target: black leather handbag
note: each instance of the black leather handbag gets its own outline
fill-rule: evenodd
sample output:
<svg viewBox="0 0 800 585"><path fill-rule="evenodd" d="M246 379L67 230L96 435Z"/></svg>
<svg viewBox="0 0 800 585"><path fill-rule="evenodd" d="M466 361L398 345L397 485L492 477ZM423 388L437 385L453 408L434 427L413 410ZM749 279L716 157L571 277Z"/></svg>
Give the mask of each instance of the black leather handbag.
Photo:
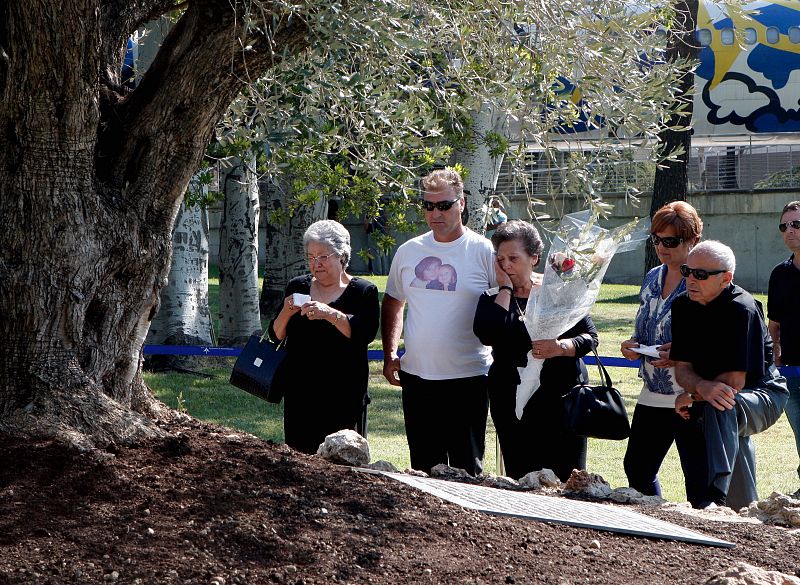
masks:
<svg viewBox="0 0 800 585"><path fill-rule="evenodd" d="M229 383L271 403L279 404L284 395L285 384L281 366L286 356L285 345L286 337L277 345L267 338L252 335L235 362Z"/></svg>
<svg viewBox="0 0 800 585"><path fill-rule="evenodd" d="M584 384L576 386L564 396L564 414L565 426L577 435L602 439L619 440L627 438L630 434L630 425L623 398L618 390L613 387L611 379L607 371L600 361L597 351L593 349L601 376L601 381L605 385L591 386Z"/></svg>

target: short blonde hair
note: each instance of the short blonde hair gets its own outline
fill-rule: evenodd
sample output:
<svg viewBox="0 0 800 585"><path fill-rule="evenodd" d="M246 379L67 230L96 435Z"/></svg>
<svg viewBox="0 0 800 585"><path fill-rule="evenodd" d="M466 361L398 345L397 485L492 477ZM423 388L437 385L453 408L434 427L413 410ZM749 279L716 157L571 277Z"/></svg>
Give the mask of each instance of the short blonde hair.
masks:
<svg viewBox="0 0 800 585"><path fill-rule="evenodd" d="M462 178L456 170L450 167L434 170L424 177L421 182L424 192L431 192L443 190L445 187L450 186L457 197L463 198L464 183Z"/></svg>

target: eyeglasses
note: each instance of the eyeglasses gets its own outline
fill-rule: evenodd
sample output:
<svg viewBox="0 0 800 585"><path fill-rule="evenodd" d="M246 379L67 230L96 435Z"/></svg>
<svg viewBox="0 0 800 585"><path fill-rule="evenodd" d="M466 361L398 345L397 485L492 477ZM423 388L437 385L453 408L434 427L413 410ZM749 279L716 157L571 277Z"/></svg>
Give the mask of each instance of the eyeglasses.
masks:
<svg viewBox="0 0 800 585"><path fill-rule="evenodd" d="M780 232L786 232L787 228L790 227L796 230L800 230L800 220L792 220L792 221L781 223L777 226Z"/></svg>
<svg viewBox="0 0 800 585"><path fill-rule="evenodd" d="M708 271L704 269L696 268L690 268L688 265L684 264L679 268L682 276L687 278L692 274L696 280L707 280L710 276L719 274L727 272L727 270L714 270Z"/></svg>
<svg viewBox="0 0 800 585"><path fill-rule="evenodd" d="M335 253L326 254L317 256L308 255L307 258L309 264L312 265L318 262L321 264L326 262L329 258L339 256Z"/></svg>
<svg viewBox="0 0 800 585"><path fill-rule="evenodd" d="M459 201L460 197L450 201L444 201L434 202L422 199L421 203L422 207L427 211L432 211L437 208L440 211L446 211L450 210L455 203Z"/></svg>
<svg viewBox="0 0 800 585"><path fill-rule="evenodd" d="M666 237L660 237L655 234L651 234L651 239L655 247L660 244L667 248L676 248L685 240L682 238L672 236Z"/></svg>

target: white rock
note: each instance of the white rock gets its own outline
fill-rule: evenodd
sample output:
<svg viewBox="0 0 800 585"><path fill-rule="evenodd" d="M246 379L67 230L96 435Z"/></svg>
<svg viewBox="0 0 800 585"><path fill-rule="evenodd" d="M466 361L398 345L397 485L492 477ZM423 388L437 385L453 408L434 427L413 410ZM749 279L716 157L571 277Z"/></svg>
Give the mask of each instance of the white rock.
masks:
<svg viewBox="0 0 800 585"><path fill-rule="evenodd" d="M800 527L800 501L791 496L785 495L774 491L767 499L752 503L740 513L744 516L754 517L766 523L778 524L793 527Z"/></svg>
<svg viewBox="0 0 800 585"><path fill-rule="evenodd" d="M768 571L743 562L739 562L733 567L715 575L706 581L706 585L800 585L800 579L777 571Z"/></svg>
<svg viewBox="0 0 800 585"><path fill-rule="evenodd" d="M334 463L355 466L363 466L370 462L369 446L366 439L353 430L347 429L328 435L318 449L317 454L325 459Z"/></svg>
<svg viewBox="0 0 800 585"><path fill-rule="evenodd" d="M521 487L518 481L506 476L502 476L488 475L482 480L481 485L500 489L519 490Z"/></svg>

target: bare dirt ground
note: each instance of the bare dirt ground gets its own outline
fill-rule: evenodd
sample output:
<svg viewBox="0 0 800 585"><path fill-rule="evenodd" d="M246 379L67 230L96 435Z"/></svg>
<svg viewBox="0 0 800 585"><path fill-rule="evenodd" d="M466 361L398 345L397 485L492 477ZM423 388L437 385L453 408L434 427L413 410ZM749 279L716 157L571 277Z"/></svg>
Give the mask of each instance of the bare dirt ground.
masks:
<svg viewBox="0 0 800 585"><path fill-rule="evenodd" d="M654 509L637 510L737 544L732 550L627 536L510 518L494 517L461 508L382 477L358 473L247 435L187 419L170 427L177 437L108 454L81 454L50 443L31 444L0 436L0 583L166 583L243 584L280 583L303 585L330 583L431 584L526 583L700 583L739 561L800 576L800 536L774 526L712 522Z"/></svg>

